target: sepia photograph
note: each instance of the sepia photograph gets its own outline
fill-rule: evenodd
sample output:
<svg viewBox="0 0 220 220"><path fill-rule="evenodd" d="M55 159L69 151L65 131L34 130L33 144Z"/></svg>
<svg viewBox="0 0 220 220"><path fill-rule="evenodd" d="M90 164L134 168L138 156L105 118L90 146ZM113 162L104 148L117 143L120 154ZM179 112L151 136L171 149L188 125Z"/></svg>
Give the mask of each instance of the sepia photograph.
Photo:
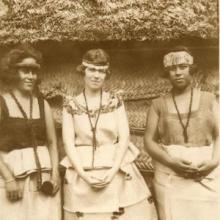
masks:
<svg viewBox="0 0 220 220"><path fill-rule="evenodd" d="M220 118L219 101L219 0L62 0L0 0L0 220L199 220L220 220L220 156L219 123Z"/></svg>

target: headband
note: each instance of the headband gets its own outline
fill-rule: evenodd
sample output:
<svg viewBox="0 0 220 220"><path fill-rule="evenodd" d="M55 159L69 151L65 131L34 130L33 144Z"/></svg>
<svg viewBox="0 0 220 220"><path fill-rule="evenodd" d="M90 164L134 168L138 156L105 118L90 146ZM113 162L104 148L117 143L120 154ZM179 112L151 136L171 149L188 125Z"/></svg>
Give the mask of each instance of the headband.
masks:
<svg viewBox="0 0 220 220"><path fill-rule="evenodd" d="M98 69L96 70L107 70L109 67L109 63L106 65L101 65L89 63L86 61L82 61L82 65L86 67Z"/></svg>
<svg viewBox="0 0 220 220"><path fill-rule="evenodd" d="M179 51L177 52L171 52L165 55L163 61L164 66L165 68L168 67L175 65L183 64L187 64L192 65L193 63L193 58L188 52L184 51Z"/></svg>
<svg viewBox="0 0 220 220"><path fill-rule="evenodd" d="M20 62L15 64L16 67L31 67L40 69L40 67L41 67L39 63L38 64L34 58L26 58L24 59Z"/></svg>

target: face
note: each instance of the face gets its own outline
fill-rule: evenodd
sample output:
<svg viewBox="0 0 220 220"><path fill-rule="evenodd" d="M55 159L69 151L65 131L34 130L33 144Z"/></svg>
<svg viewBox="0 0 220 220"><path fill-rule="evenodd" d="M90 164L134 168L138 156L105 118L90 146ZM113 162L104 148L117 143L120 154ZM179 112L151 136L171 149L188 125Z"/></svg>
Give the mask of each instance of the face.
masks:
<svg viewBox="0 0 220 220"><path fill-rule="evenodd" d="M177 64L179 65L175 65L169 68L169 78L174 88L179 89L184 89L190 85L191 81L190 66L187 64Z"/></svg>
<svg viewBox="0 0 220 220"><path fill-rule="evenodd" d="M23 63L23 66L21 66L17 67L18 77L18 86L17 88L22 91L27 92L32 92L35 86L37 80L39 68L38 68L33 65L32 66L29 60L29 63L26 67L25 63L27 58L25 59L23 59L21 63ZM35 60L34 62L36 62Z"/></svg>
<svg viewBox="0 0 220 220"><path fill-rule="evenodd" d="M107 73L105 72L108 70L99 69L97 66L97 69L94 65L94 67L87 67L85 70L85 74L84 78L85 82L85 87L92 90L100 90L103 86L106 76Z"/></svg>

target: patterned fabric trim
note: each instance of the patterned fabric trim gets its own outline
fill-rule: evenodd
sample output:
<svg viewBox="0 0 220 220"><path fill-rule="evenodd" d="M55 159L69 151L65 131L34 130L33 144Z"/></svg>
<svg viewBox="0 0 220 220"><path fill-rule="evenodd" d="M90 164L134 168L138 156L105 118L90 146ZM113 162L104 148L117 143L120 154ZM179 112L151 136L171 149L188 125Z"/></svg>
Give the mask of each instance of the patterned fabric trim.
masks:
<svg viewBox="0 0 220 220"><path fill-rule="evenodd" d="M78 115L86 114L86 107L81 104L77 101L75 97L70 96L66 96L64 100L64 102L63 107L66 108L69 113L73 115L75 114ZM122 106L123 102L122 96L118 93L110 93L108 100L106 104L102 105L101 109L101 113L106 113L113 112L113 111L121 106ZM94 110L90 110L89 112L91 116L91 117L95 117L99 110L100 109L96 109Z"/></svg>

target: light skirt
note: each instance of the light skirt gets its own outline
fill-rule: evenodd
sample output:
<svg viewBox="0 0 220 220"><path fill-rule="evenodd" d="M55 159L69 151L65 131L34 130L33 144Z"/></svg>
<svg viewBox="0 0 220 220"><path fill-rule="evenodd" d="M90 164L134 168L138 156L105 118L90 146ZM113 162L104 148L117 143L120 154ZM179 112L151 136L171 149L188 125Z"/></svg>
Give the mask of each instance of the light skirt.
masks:
<svg viewBox="0 0 220 220"><path fill-rule="evenodd" d="M186 179L177 175L174 171L166 167L159 163L156 163L155 166L154 187L157 204L160 220L220 220L220 184L219 167L215 169L212 173L202 180L198 181L191 179ZM185 159L191 160L195 165L199 161L205 160L210 155L211 157L212 147L187 148L180 146L169 146L168 153L172 156L178 157Z"/></svg>
<svg viewBox="0 0 220 220"><path fill-rule="evenodd" d="M54 197L46 196L36 190L36 178L32 175L18 181L20 186L23 190L23 197L21 200L14 202L9 201L7 197L6 198L6 193L4 184L4 180L0 178L0 219L3 220L61 220L61 208L60 193L58 192Z"/></svg>
<svg viewBox="0 0 220 220"><path fill-rule="evenodd" d="M147 198L151 198L151 194L143 178L135 165L132 163L127 166L127 170L128 170L131 177L127 180L125 174L119 171L108 185L102 189L97 190L93 188L86 182L81 178L75 170L70 168L66 170L64 188L64 210L71 212L96 213L109 213L113 212L118 211L119 207L125 207L130 206L139 202ZM87 171L90 175L94 176L99 179L103 177L108 170L109 169L102 169L100 170L95 170Z"/></svg>
<svg viewBox="0 0 220 220"><path fill-rule="evenodd" d="M64 211L64 220L117 220L157 220L157 215L153 204L152 203L150 204L147 199L144 199L144 200L134 205L130 206L124 208L124 213L120 215L115 215L112 213L90 213L92 214L86 213L78 214L66 211Z"/></svg>

